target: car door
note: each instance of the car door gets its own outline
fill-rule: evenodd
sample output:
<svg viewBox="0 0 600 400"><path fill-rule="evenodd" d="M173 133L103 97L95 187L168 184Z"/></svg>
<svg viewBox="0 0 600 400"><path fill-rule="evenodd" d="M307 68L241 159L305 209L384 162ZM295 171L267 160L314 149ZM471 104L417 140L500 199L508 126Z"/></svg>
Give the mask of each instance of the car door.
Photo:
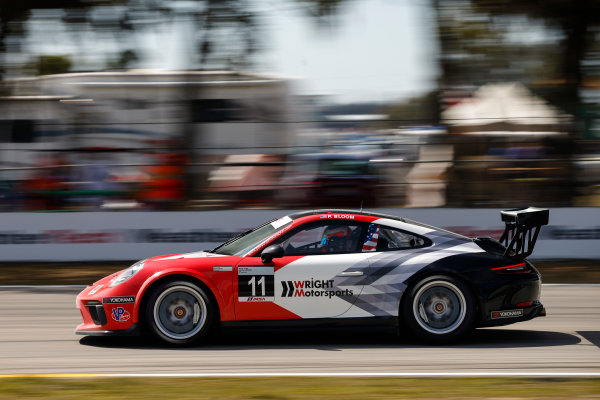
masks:
<svg viewBox="0 0 600 400"><path fill-rule="evenodd" d="M369 269L368 254L361 251L368 224L355 221L340 221L323 220L305 224L287 233L274 242L282 246L285 252L283 257L273 259L272 263L263 264L259 257L246 257L236 267L234 285L236 316L238 320L288 319L309 318L327 318L343 316L352 306L360 295Z"/></svg>

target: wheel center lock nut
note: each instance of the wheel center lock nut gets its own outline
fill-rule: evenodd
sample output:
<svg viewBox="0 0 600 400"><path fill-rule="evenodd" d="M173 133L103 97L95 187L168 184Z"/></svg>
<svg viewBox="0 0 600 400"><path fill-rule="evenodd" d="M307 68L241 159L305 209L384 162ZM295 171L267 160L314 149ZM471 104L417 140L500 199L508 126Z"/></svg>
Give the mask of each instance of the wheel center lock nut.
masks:
<svg viewBox="0 0 600 400"><path fill-rule="evenodd" d="M174 312L176 318L180 319L185 317L186 313L186 311L184 307L177 307Z"/></svg>

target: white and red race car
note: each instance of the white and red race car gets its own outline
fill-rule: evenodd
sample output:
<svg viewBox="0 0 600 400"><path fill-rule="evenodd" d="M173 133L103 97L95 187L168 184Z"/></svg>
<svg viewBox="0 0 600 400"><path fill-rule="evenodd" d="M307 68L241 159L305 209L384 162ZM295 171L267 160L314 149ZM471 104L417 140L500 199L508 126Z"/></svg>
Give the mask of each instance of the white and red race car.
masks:
<svg viewBox="0 0 600 400"><path fill-rule="evenodd" d="M77 304L84 321L76 329L76 333L86 335L149 334L169 343L182 345L197 342L218 325L248 324L252 322L301 325L329 322L392 324L429 342L444 343L461 338L477 327L511 324L546 314L540 300L541 274L524 258L531 253L541 226L548 223L548 210L528 208L501 212L507 228L500 242L489 238L470 238L403 218L359 211L320 210L289 215L257 227L209 251L153 257L136 263L89 286L78 295Z"/></svg>

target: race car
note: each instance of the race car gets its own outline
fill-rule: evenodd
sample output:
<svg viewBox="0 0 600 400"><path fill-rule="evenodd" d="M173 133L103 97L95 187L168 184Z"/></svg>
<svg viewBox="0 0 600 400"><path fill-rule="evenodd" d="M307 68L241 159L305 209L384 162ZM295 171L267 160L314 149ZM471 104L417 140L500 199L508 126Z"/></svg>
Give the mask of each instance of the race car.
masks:
<svg viewBox="0 0 600 400"><path fill-rule="evenodd" d="M84 321L76 329L76 333L84 335L145 334L175 345L197 343L220 325L292 325L304 326L314 324L389 324L430 343L448 343L465 337L476 327L505 325L546 315L540 300L541 275L526 258L532 252L541 227L548 223L549 210L530 208L501 211L506 227L500 241L489 238L470 238L425 224L398 217L362 211L322 210L296 213L273 220L246 232L209 251L159 256L142 260L87 287L77 297L76 302Z"/></svg>

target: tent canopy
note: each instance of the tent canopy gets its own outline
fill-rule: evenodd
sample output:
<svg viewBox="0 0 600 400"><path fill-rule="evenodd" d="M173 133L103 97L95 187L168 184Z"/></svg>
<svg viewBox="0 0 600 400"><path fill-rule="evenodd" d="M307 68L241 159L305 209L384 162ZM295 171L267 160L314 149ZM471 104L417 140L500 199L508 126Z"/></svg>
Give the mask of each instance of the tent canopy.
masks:
<svg viewBox="0 0 600 400"><path fill-rule="evenodd" d="M442 120L451 133L500 134L559 134L559 127L568 117L557 108L549 104L541 98L534 95L524 86L518 83L506 83L502 84L488 84L477 90L471 98L466 99L442 112Z"/></svg>

